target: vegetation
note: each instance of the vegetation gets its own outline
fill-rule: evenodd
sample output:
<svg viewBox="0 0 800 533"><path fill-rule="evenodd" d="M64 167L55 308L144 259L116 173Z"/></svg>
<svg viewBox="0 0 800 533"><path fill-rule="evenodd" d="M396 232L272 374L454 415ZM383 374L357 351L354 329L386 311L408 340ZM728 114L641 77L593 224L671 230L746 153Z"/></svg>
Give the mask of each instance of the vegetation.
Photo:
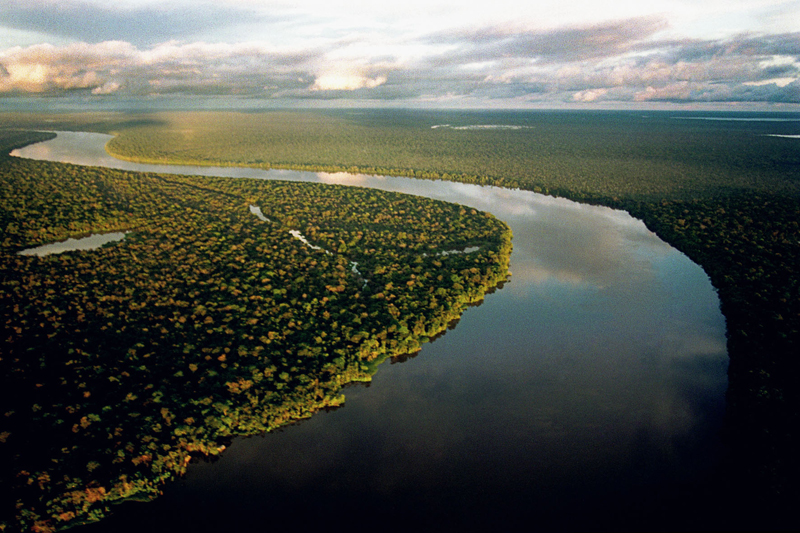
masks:
<svg viewBox="0 0 800 533"><path fill-rule="evenodd" d="M797 225L800 220L800 151L795 140L770 135L798 135L798 114L764 115L783 120L770 122L694 120L701 117L730 118L736 114L642 113L375 111L343 111L235 113L165 113L145 115L62 115L45 117L6 115L5 123L28 127L48 122L53 129L73 127L120 134L107 148L117 156L142 161L206 164L227 164L400 175L517 187L627 210L704 268L719 292L728 327L730 366L728 441L733 448L729 465L732 490L770 501L797 503L800 468L797 457L800 386L797 382L800 332L800 289L796 272L800 259Z"/></svg>
<svg viewBox="0 0 800 533"><path fill-rule="evenodd" d="M771 137L760 134L797 133L795 122L734 123L682 119L690 114L653 113L643 118L639 113L499 112L465 112L376 110L370 111L279 111L255 113L192 112L137 115L115 114L91 114L34 116L7 114L3 121L10 125L67 130L78 127L82 130L121 134L107 146L114 156L141 162L224 165L340 171L447 179L522 188L579 198L612 197L651 200L709 198L743 190L796 195L800 192L797 176L800 159L795 140ZM515 128L491 128L496 124ZM474 130L469 126L490 126Z"/></svg>
<svg viewBox="0 0 800 533"><path fill-rule="evenodd" d="M507 226L490 215L443 202L374 190L313 184L142 174L2 157L0 161L0 315L3 347L0 359L0 492L3 507L0 530L50 531L101 518L113 502L157 496L163 482L183 473L193 455L217 455L234 436L259 434L342 402L341 387L348 382L367 380L386 356L413 353L507 276L512 237ZM97 250L36 257L17 255L25 247L95 232L130 231L124 240ZM5 132L0 139L4 150L43 136ZM439 253L476 246L469 254ZM254 216L249 206L260 206L263 217ZM298 230L312 247L289 232Z"/></svg>

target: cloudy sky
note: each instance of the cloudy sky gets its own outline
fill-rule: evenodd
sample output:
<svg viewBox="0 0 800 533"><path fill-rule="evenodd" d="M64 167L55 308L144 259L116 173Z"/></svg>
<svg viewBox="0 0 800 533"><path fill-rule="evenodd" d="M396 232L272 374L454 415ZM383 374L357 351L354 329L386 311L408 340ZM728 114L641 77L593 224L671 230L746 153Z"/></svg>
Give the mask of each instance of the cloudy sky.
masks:
<svg viewBox="0 0 800 533"><path fill-rule="evenodd" d="M0 98L33 96L74 97L104 101L117 98L225 98L281 104L458 107L591 107L726 106L740 108L772 106L778 109L800 109L800 0L499 0L389 0L384 3L368 0L4 0L0 9Z"/></svg>

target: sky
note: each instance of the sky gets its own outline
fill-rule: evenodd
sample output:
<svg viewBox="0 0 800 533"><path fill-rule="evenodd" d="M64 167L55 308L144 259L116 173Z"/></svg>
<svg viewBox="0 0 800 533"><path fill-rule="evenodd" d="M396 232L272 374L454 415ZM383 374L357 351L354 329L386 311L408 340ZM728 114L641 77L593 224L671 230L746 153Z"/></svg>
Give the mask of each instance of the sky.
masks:
<svg viewBox="0 0 800 533"><path fill-rule="evenodd" d="M661 107L800 110L800 0L527 0L411 0L378 2L368 0L3 0L0 9L0 101L76 99L100 102L137 98L150 100L193 99L260 102L265 105L438 107L447 108L656 108Z"/></svg>

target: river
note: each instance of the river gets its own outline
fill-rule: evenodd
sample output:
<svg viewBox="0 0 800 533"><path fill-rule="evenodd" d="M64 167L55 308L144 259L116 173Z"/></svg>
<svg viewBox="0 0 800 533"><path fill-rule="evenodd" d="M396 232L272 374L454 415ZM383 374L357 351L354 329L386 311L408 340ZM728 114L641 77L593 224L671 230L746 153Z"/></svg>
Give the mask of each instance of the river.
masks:
<svg viewBox="0 0 800 533"><path fill-rule="evenodd" d="M109 520L84 528L88 531L240 531L291 527L342 530L368 526L391 531L407 528L419 531L506 527L524 521L532 530L697 528L699 508L693 488L713 469L720 452L727 365L725 325L716 293L701 268L665 243L626 213L517 190L403 178L236 168L143 165L115 160L103 150L109 135L61 132L56 139L12 152L23 157L152 172L313 181L371 187L433 197L489 211L510 225L514 235L510 282L464 314L456 327L402 364L383 363L370 385L347 388L345 407L259 438L239 439L215 462L193 464L185 478L166 487L164 496L151 503L123 505Z"/></svg>

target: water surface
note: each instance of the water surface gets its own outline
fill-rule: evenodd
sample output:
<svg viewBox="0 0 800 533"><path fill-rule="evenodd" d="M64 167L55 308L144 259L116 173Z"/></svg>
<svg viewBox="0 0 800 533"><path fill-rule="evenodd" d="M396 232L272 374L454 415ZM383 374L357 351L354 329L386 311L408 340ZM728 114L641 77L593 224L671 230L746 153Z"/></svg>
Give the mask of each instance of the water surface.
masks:
<svg viewBox="0 0 800 533"><path fill-rule="evenodd" d="M53 243L43 245L18 252L18 255L25 255L42 256L73 251L81 251L97 249L107 244L123 240L126 234L125 232L112 232L103 234L93 234L89 236L77 239L69 238L64 241Z"/></svg>
<svg viewBox="0 0 800 533"><path fill-rule="evenodd" d="M701 520L692 487L712 469L720 451L717 435L723 414L727 363L724 322L716 294L704 272L626 213L515 190L438 181L360 175L202 167L141 165L114 160L102 149L109 136L61 132L56 139L14 152L20 156L146 171L312 181L382 188L451 201L491 212L511 226L514 235L510 282L464 314L457 326L403 364L383 363L370 386L346 389L346 406L260 438L238 439L217 462L193 465L185 479L167 487L164 496L152 503L123 506L110 520L88 527L86 531L263 530L274 527L348 529L371 526L381 529L450 530L456 527L504 527L522 520L533 529L654 529L668 523L680 529L693 529Z"/></svg>

